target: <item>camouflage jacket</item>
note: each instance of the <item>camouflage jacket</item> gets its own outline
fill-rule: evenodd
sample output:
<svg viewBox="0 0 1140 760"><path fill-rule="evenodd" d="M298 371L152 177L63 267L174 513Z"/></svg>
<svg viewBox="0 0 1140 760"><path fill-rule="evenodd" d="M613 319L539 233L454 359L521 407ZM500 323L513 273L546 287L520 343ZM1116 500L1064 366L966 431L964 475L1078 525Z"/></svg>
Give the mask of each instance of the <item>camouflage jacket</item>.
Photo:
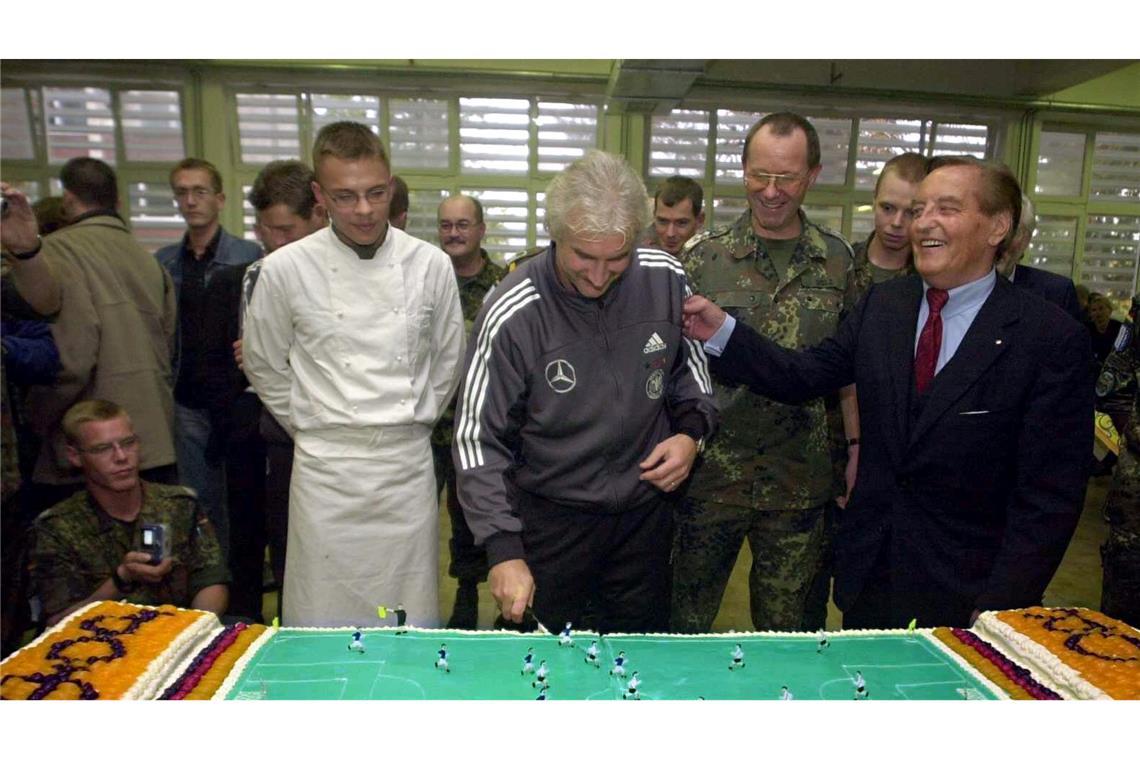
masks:
<svg viewBox="0 0 1140 760"><path fill-rule="evenodd" d="M813 223L800 211L802 232L786 273L778 273L764 246L752 228L748 210L729 228L700 234L690 240L681 255L694 290L706 296L737 318L786 348L800 349L817 343L834 333L842 313L851 307L852 251L844 238ZM818 506L834 495L831 448L823 399L788 406L754 394L743 386L728 386L715 382L716 397L721 413L721 431L706 449L690 487L690 496L723 504L763 510L804 509Z"/></svg>
<svg viewBox="0 0 1140 760"><path fill-rule="evenodd" d="M871 241L874 236L873 231L866 241L856 243L852 248L854 257L853 270L849 283L852 292L849 296L850 302L854 304L867 291L871 285L914 273L913 256L908 262L906 266L898 270L886 270L874 265L870 262L868 250Z"/></svg>
<svg viewBox="0 0 1140 760"><path fill-rule="evenodd" d="M185 607L189 605L198 591L211 585L230 582L230 576L212 527L190 490L185 488L144 482L144 505L135 521L127 523L114 519L95 503L84 489L44 512L35 521L29 558L29 572L34 591L40 598L46 616L50 616L88 597L110 577L128 551L137 549L141 524L165 523L171 531L171 553L173 567L161 584L141 584L125 598L131 602L152 605L167 603Z"/></svg>
<svg viewBox="0 0 1140 760"><path fill-rule="evenodd" d="M1104 363L1095 388L1097 396L1101 398L1119 396L1130 400L1129 422L1124 429L1119 431L1127 446L1140 456L1140 341L1134 333L1135 327L1129 326L1126 336L1118 341L1118 348L1111 353Z"/></svg>
<svg viewBox="0 0 1140 760"><path fill-rule="evenodd" d="M470 336L476 316L486 296L503 277L507 273L507 269L492 262L485 250L480 249L483 266L475 277L465 278L457 277L458 289L465 326L465 333ZM433 430L431 440L434 445L451 447L456 399L453 398Z"/></svg>

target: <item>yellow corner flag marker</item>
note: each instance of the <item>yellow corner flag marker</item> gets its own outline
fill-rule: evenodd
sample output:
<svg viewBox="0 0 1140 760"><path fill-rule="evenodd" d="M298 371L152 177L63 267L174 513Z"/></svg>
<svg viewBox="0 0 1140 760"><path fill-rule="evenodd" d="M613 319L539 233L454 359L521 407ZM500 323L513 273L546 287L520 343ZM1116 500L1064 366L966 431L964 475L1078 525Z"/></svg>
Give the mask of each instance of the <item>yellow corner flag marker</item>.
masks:
<svg viewBox="0 0 1140 760"><path fill-rule="evenodd" d="M916 628L917 618L912 618L908 625L907 630L912 633L915 632Z"/></svg>
<svg viewBox="0 0 1140 760"><path fill-rule="evenodd" d="M272 626L274 629L278 629L280 627L279 618L275 616L272 621Z"/></svg>
<svg viewBox="0 0 1140 760"><path fill-rule="evenodd" d="M387 608L384 606L378 606L377 611L378 617L381 619L385 619L387 616Z"/></svg>

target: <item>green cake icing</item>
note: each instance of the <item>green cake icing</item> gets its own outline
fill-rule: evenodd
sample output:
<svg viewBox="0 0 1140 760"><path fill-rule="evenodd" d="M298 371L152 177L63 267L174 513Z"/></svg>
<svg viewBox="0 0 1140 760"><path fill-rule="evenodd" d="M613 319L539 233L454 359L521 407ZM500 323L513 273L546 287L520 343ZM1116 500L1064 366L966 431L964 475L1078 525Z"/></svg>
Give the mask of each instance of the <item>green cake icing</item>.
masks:
<svg viewBox="0 0 1140 760"><path fill-rule="evenodd" d="M631 674L638 672L640 699L778 699L785 684L798 700L852 700L855 696L854 673L861 670L870 700L950 700L1002 698L1001 692L924 632L837 632L829 635L829 646L818 654L815 634L727 634L704 636L653 635L592 637L588 632L575 634L573 646L562 646L555 635L414 630L398 635L391 628L364 631L364 653L349 650L352 629L271 629L236 667L216 699L446 700L451 699L534 700L539 694L534 672L520 674L528 647L533 647L535 670L544 659L549 670L547 700L623 700ZM608 674L619 651L625 651L625 678ZM730 669L733 648L739 643L745 653L744 668ZM449 672L435 667L441 643L447 645ZM598 640L598 667L586 663L586 648Z"/></svg>

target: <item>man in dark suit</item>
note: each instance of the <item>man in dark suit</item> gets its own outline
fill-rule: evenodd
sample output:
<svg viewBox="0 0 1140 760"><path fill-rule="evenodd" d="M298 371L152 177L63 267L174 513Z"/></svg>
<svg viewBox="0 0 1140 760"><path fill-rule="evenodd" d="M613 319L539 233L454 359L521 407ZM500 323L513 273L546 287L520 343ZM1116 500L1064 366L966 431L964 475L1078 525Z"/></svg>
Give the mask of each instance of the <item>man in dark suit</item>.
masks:
<svg viewBox="0 0 1140 760"><path fill-rule="evenodd" d="M1034 206L1030 198L1023 194L1020 223L1009 247L995 264L998 273L1020 286L1059 306L1079 322L1083 320L1074 284L1071 279L1048 271L1031 267L1020 263L1029 247L1036 225L1036 218Z"/></svg>
<svg viewBox="0 0 1140 760"><path fill-rule="evenodd" d="M726 383L740 383L785 403L800 402L854 382L858 383L862 447L858 476L836 538L835 602L844 612L846 628L899 627L916 617L921 625L969 625L980 611L1037 604L1065 551L1081 511L1092 442L1092 384L1087 371L1090 349L1084 328L1056 307L996 276L993 262L1009 244L1020 216L1020 188L1008 169L968 158L935 158L914 202L911 235L917 274L873 286L831 339L799 352L781 348L731 318L706 299L696 295L685 305L687 335L706 341L712 369Z"/></svg>

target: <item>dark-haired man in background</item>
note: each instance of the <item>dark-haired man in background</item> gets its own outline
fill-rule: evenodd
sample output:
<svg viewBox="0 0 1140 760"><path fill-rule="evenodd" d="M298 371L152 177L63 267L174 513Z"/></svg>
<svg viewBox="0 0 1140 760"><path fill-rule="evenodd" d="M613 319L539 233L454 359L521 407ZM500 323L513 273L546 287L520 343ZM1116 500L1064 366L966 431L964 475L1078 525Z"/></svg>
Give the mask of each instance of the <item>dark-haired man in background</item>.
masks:
<svg viewBox="0 0 1140 760"><path fill-rule="evenodd" d="M225 315L210 306L210 292L215 275L227 267L247 264L260 257L261 251L255 243L234 237L221 227L220 215L226 201L221 175L210 162L195 158L186 158L174 166L170 173L170 183L179 211L186 221L187 231L180 242L160 249L156 254L157 261L171 274L178 303L178 328L173 361L175 409L175 429L180 481L196 491L199 501L215 528L223 553L229 550L229 523L226 504L224 464L217 458L207 456L211 432L209 412L212 387L207 359L209 335L214 323Z"/></svg>
<svg viewBox="0 0 1140 760"><path fill-rule="evenodd" d="M1059 308L995 275L994 262L1013 240L1021 209L1021 188L1007 168L962 157L934 158L914 200L911 236L918 276L900 277L872 288L830 338L804 351L784 348L733 319L707 298L695 297L685 306L688 334L705 341L715 371L760 393L791 402L813 398L856 381L862 441L859 475L837 535L835 597L847 628L895 628L916 617L922 626L968 626L980 611L1036 605L1062 558L1082 508L1092 442L1092 381L1087 371L1090 349L1084 329Z"/></svg>
<svg viewBox="0 0 1140 760"><path fill-rule="evenodd" d="M704 224L703 191L699 183L690 178L676 175L667 179L659 185L654 197L653 223L643 234L640 245L660 248L675 256L679 255L684 245L700 231Z"/></svg>

